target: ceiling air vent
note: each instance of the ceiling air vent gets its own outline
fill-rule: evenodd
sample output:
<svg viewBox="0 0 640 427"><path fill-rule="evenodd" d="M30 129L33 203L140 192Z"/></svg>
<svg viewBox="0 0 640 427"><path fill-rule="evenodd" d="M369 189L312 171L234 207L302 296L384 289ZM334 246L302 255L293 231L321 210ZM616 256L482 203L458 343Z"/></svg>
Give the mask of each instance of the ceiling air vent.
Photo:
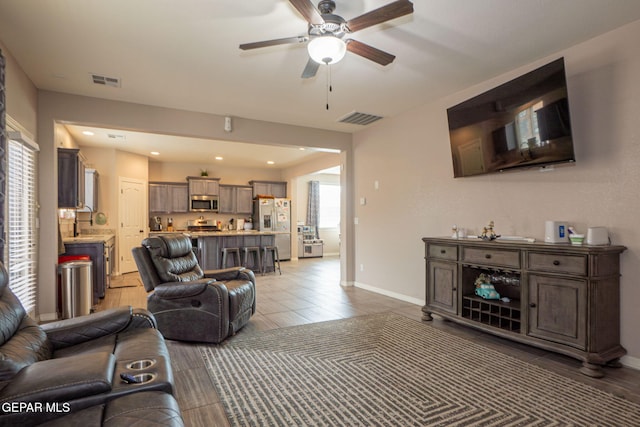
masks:
<svg viewBox="0 0 640 427"><path fill-rule="evenodd" d="M357 112L352 112L337 121L342 123L346 123L362 125L367 125L378 120L383 118L383 117L375 115Z"/></svg>
<svg viewBox="0 0 640 427"><path fill-rule="evenodd" d="M111 139L122 141L125 141L126 139L125 135L117 134L107 134L107 136L110 140Z"/></svg>
<svg viewBox="0 0 640 427"><path fill-rule="evenodd" d="M121 87L121 83L119 78L105 76L91 73L91 77L94 84L105 85L105 86L116 87Z"/></svg>

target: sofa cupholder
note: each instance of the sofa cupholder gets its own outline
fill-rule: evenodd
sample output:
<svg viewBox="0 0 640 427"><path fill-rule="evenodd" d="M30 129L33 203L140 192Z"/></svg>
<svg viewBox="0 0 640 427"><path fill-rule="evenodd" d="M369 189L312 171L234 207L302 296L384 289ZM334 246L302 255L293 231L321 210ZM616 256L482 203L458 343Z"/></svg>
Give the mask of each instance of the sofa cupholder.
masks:
<svg viewBox="0 0 640 427"><path fill-rule="evenodd" d="M142 374L137 374L132 376L138 381L135 383L140 384L144 384L148 383L152 381L156 378L156 374L154 373L140 373Z"/></svg>
<svg viewBox="0 0 640 427"><path fill-rule="evenodd" d="M155 365L156 361L152 359L142 359L144 360L139 360L131 362L126 365L126 368L130 370L141 370L146 369L154 365Z"/></svg>

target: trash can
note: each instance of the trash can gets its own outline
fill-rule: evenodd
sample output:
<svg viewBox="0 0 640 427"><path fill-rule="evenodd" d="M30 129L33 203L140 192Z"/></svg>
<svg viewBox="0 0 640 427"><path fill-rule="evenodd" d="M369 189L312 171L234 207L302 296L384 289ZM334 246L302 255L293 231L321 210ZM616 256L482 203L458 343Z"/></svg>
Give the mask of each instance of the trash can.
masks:
<svg viewBox="0 0 640 427"><path fill-rule="evenodd" d="M92 271L93 265L92 261L82 260L77 260L59 264L61 279L62 318L66 319L89 314L92 307L93 295Z"/></svg>

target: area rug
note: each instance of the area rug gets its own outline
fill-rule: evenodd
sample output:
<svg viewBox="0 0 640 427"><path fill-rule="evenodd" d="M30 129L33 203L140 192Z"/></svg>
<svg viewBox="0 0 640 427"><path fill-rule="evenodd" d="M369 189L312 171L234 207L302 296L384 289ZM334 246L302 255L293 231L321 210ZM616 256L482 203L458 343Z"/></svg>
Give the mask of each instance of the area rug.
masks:
<svg viewBox="0 0 640 427"><path fill-rule="evenodd" d="M244 335L240 334L217 346L202 346L201 351L232 426L550 426L565 425L588 426L637 426L640 419L640 406L626 400L414 320L393 314L381 314L313 324Z"/></svg>

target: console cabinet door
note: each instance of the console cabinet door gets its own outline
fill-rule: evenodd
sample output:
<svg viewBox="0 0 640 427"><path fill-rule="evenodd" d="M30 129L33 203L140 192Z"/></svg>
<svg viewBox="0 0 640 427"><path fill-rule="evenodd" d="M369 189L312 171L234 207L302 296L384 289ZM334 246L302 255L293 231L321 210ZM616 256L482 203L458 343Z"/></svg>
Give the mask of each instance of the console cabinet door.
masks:
<svg viewBox="0 0 640 427"><path fill-rule="evenodd" d="M428 306L432 308L438 308L457 315L457 264L450 262L428 261L428 276L426 301Z"/></svg>
<svg viewBox="0 0 640 427"><path fill-rule="evenodd" d="M528 279L529 287L529 305L528 309L529 326L528 335L568 345L582 349L586 349L587 339L586 329L587 321L587 281L534 274L530 274Z"/></svg>

